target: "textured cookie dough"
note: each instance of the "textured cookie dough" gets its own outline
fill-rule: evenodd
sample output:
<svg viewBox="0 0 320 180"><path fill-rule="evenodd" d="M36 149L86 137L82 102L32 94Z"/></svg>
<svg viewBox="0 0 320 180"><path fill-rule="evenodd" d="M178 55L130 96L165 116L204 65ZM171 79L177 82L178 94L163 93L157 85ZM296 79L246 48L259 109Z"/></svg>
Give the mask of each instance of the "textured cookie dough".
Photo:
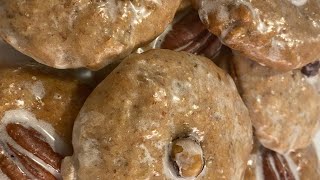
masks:
<svg viewBox="0 0 320 180"><path fill-rule="evenodd" d="M195 7L199 9L199 14L202 20L208 27L211 32L219 37L227 46L240 52L244 55L264 65L281 70L290 70L299 68L309 63L314 61L320 57L320 2L316 0L223 0L193 0Z"/></svg>
<svg viewBox="0 0 320 180"><path fill-rule="evenodd" d="M270 150L263 147L257 143L255 146L253 151L248 162L248 166L245 175L245 180L261 180L266 179L270 180L273 179L277 180L286 179L309 179L311 180L320 179L320 172L319 159L313 145L309 145L307 148L298 150L282 155Z"/></svg>
<svg viewBox="0 0 320 180"><path fill-rule="evenodd" d="M78 1L70 0L64 1L54 0L46 1L30 0L26 1L12 0L0 0L0 36L6 41L18 50L44 64L57 68L70 68L87 67L91 69L99 69L106 65L125 57L129 54L137 47L150 41L161 33L171 21L181 1L179 0L125 0L119 1L111 0L103 1L97 0L93 1L89 0Z"/></svg>
<svg viewBox="0 0 320 180"><path fill-rule="evenodd" d="M175 169L171 165L169 149L175 139L186 137L194 138L201 146L205 165L201 173L196 179L242 179L252 144L252 136L251 123L248 112L237 91L233 81L227 74L216 66L208 59L182 52L176 52L168 50L151 50L141 54L131 55L120 64L92 93L81 110L75 124L73 134L73 142L74 152L73 156L65 158L62 167L62 171L64 179L172 179L177 178ZM198 147L188 152L200 152ZM186 147L193 143L184 143Z"/></svg>
<svg viewBox="0 0 320 180"><path fill-rule="evenodd" d="M250 114L257 138L264 146L280 153L284 153L292 150L306 148L311 142L313 137L319 126L320 114L320 92L316 86L320 79L312 79L302 74L300 70L291 71L284 73L278 72L267 67L262 66L250 60L239 55L235 55L233 59L233 75L241 95L248 108Z"/></svg>
<svg viewBox="0 0 320 180"><path fill-rule="evenodd" d="M91 88L87 85L74 78L69 78L67 72L57 72L57 71L38 64L25 64L22 66L18 65L7 66L9 65L0 65L0 91L0 119L4 116L7 111L15 110L18 112L27 112L33 114L38 119L50 124L57 133L70 148L71 146L71 139L73 123L87 96L89 95Z"/></svg>
<svg viewBox="0 0 320 180"><path fill-rule="evenodd" d="M73 123L85 100L91 91L91 88L81 80L74 77L73 71L57 70L46 67L37 63L29 64L27 60L22 62L18 61L11 64L0 59L0 97L0 179L9 179L13 180L30 179L44 179L48 180L55 179L61 179L60 168L63 157L72 154L72 147L71 140Z"/></svg>

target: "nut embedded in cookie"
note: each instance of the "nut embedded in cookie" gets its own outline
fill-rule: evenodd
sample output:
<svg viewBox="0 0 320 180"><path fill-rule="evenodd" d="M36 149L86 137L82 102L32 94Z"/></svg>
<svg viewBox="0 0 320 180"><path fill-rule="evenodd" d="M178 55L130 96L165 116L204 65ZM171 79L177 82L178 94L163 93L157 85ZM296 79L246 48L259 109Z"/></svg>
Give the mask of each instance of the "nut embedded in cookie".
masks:
<svg viewBox="0 0 320 180"><path fill-rule="evenodd" d="M204 167L204 162L203 151L201 145L194 139L190 137L186 137L188 138L179 138L173 141L171 148L170 160L171 160L173 168L174 168L178 177L187 178L196 178L202 171Z"/></svg>
<svg viewBox="0 0 320 180"><path fill-rule="evenodd" d="M66 148L68 148L52 129L51 125L37 120L30 112L23 110L12 110L6 112L1 120L0 131L0 141L1 157L4 161L0 165L1 171L9 178L13 180L34 178L41 179L61 179L60 170L61 163L64 156L71 152Z"/></svg>
<svg viewBox="0 0 320 180"><path fill-rule="evenodd" d="M10 179L14 180L27 179L61 179L60 167L63 157L72 154L71 135L74 121L80 109L89 93L91 88L79 78L74 77L74 71L61 71L42 66L37 63L33 64L26 63L21 66L21 63L15 64L2 64L0 58L0 76L4 78L0 78L0 138L0 179Z"/></svg>
<svg viewBox="0 0 320 180"><path fill-rule="evenodd" d="M74 154L64 159L62 165L62 174L65 179L94 179L98 177L104 179L177 179L184 177L210 179L241 179L244 173L246 165L252 146L252 126L248 112L236 89L235 84L229 76L209 59L184 52L177 52L169 50L158 49L139 54L133 54L126 59L93 91L80 112L74 126L73 136Z"/></svg>
<svg viewBox="0 0 320 180"><path fill-rule="evenodd" d="M258 143L256 143L253 151L248 162L248 166L244 177L246 180L275 179L288 179L292 180L297 179L320 179L320 171L319 160L317 154L313 145L309 145L307 148L301 149L282 155L266 148L265 148Z"/></svg>
<svg viewBox="0 0 320 180"><path fill-rule="evenodd" d="M212 60L219 52L222 45L219 39L207 30L205 26L201 21L197 12L193 10L188 9L184 11L179 13L178 13L171 24L167 28L164 33L159 36L152 42L148 45L144 47L138 49L139 53L143 52L149 49L155 49L159 48L164 49L168 49L176 51L183 51L195 54L204 56Z"/></svg>
<svg viewBox="0 0 320 180"><path fill-rule="evenodd" d="M256 0L252 1L248 0L194 0L195 5L198 9L201 20L206 24L208 28L213 34L217 35L224 44L257 62L275 69L287 71L303 67L305 65L319 59L320 55L319 48L320 50L320 13L319 15L320 7L318 0L300 1L304 3L293 3L297 1L281 0Z"/></svg>

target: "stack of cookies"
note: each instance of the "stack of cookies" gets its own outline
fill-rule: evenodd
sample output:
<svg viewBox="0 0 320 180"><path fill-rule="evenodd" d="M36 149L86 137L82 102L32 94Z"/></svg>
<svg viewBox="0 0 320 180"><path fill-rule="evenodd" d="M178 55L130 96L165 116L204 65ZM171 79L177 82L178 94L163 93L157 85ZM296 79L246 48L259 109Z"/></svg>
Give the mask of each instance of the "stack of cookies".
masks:
<svg viewBox="0 0 320 180"><path fill-rule="evenodd" d="M316 0L166 0L126 0L38 1L0 0L0 36L9 45L1 45L0 56L0 180L41 179L80 179L152 179L185 180L216 179L253 180L320 179L319 159L313 143L320 123L320 2ZM25 55L19 54L14 48Z"/></svg>

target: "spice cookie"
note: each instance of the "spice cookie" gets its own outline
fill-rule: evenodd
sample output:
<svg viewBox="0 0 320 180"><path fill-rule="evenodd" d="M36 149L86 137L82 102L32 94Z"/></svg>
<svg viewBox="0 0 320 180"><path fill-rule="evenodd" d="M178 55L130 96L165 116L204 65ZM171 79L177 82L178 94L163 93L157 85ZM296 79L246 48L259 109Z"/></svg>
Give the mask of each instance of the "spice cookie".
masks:
<svg viewBox="0 0 320 180"><path fill-rule="evenodd" d="M207 26L211 32L219 37L224 44L237 51L249 58L267 66L281 70L290 70L299 68L320 58L320 13L320 4L318 0L252 0L193 0L196 8L198 8L201 19Z"/></svg>
<svg viewBox="0 0 320 180"><path fill-rule="evenodd" d="M181 1L177 0L173 1L169 0L125 0L119 1L109 0L103 1L99 0L91 1L87 0L81 1L75 1L71 0L63 1L53 0L47 1L27 0L29 1L9 0L0 0L0 35L6 41L20 51L32 57L39 62L57 68L73 68L86 67L92 69L99 69L130 54L134 49L150 41L161 33L171 21Z"/></svg>
<svg viewBox="0 0 320 180"><path fill-rule="evenodd" d="M74 155L64 159L62 171L65 179L161 179L242 179L248 158L252 146L252 137L251 122L246 108L236 90L234 83L230 77L206 58L182 52L176 52L168 50L151 50L141 54L135 54L128 57L99 85L89 97L80 112L74 126L73 139Z"/></svg>
<svg viewBox="0 0 320 180"><path fill-rule="evenodd" d="M233 73L232 73L237 85L239 92L248 108L255 131L258 140L266 147L280 153L284 153L293 150L306 148L311 142L315 134L318 129L320 117L320 92L315 85L319 83L319 79L314 79L303 74L300 70L296 70L287 72L278 72L270 68L262 66L236 53L232 62Z"/></svg>
<svg viewBox="0 0 320 180"><path fill-rule="evenodd" d="M78 113L90 91L89 86L73 78L69 78L69 74L65 72L58 72L38 64L25 64L22 66L6 66L0 65L0 83L0 179L24 180L25 179L44 179L48 180L61 178L60 169L61 163L64 156L72 154L71 138L73 123Z"/></svg>

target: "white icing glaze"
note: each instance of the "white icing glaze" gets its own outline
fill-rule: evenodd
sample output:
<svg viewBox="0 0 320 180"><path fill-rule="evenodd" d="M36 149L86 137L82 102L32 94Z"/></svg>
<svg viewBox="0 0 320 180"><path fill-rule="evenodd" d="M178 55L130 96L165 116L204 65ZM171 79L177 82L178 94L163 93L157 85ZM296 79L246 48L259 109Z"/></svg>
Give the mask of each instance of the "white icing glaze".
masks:
<svg viewBox="0 0 320 180"><path fill-rule="evenodd" d="M101 157L102 157L100 152L95 148L97 146L98 142L98 141L94 139L90 139L90 140L85 141L83 145L83 148L85 152L82 157L84 163L82 164L85 166L92 167L97 163L101 161ZM89 152L91 153L88 153Z"/></svg>
<svg viewBox="0 0 320 180"><path fill-rule="evenodd" d="M204 139L205 133L204 132L199 130L197 127L193 127L192 129L191 136L195 138L197 141L202 142Z"/></svg>
<svg viewBox="0 0 320 180"><path fill-rule="evenodd" d="M277 169L272 155L268 154L267 161L268 159L269 164L270 164L273 171L276 176L276 178L277 180L281 180L279 173Z"/></svg>
<svg viewBox="0 0 320 180"><path fill-rule="evenodd" d="M140 54L150 49L156 49L160 48L161 44L163 43L164 39L168 33L172 30L172 24L169 24L162 34L160 35L150 43L147 46L138 48L135 52Z"/></svg>
<svg viewBox="0 0 320 180"><path fill-rule="evenodd" d="M31 22L26 34L26 38L14 30L10 26L10 20L4 19L4 25L1 31L5 35L6 39L10 44L23 53L42 63L61 69L85 67L92 63L100 63L106 59L111 59L115 57L106 57L107 51L111 51L115 46L110 46L99 52L94 60L84 58L79 54L84 54L88 47L83 50L76 49L72 40L78 37L77 27L82 26L81 28L86 29L86 24L90 24L90 17L92 13L88 14L88 20L81 26L79 22L83 22L85 12L91 11L98 15L99 21L105 22L106 26L101 26L97 25L97 29L100 28L102 36L98 35L99 38L104 38L104 32L108 38L122 45L117 51L119 54L123 52L129 54L133 47L142 41L136 37L139 32L137 32L137 26L144 22L150 16L156 11L162 8L162 6L167 6L168 2L161 0L149 0L127 1L107 0L109 1L74 1L68 7L60 8L65 5L61 2L55 2L48 6L54 7L60 12L59 17L47 7L40 10L47 11L49 15L47 19L41 21L40 25L35 25ZM40 27L48 28L48 34L64 40L60 42L55 41L50 38L40 45L42 52L45 52L45 56L37 54L27 46L29 37L38 36L31 31ZM33 10L36 13L28 14L31 20L40 14L36 6L42 4L37 2ZM62 29L69 31L65 36L56 35L56 32ZM0 15L6 17L6 12L0 6ZM173 14L173 12L166 12L168 16L160 14L163 18L167 18ZM151 31L159 29L158 24L153 26ZM95 33L89 35L94 38ZM22 3L16 3L21 7ZM118 24L127 24L127 26L123 25ZM75 50L79 52L74 53ZM45 32L43 35L46 36Z"/></svg>
<svg viewBox="0 0 320 180"><path fill-rule="evenodd" d="M174 24L175 24L181 20L184 16L190 12L191 11L186 11L182 13L179 13L173 20L159 36L146 46L145 47L141 47L136 50L137 51L135 52L140 54L148 50L153 49L159 49L164 41L164 40L167 35L172 29ZM180 47L179 49L175 49L175 51L179 51ZM188 45L186 45L182 47L186 47ZM190 43L192 43L191 41Z"/></svg>
<svg viewBox="0 0 320 180"><path fill-rule="evenodd" d="M151 134L150 135L146 135L144 138L147 140L151 139L155 137L159 137L162 135L160 134L159 133L157 130L153 130Z"/></svg>
<svg viewBox="0 0 320 180"><path fill-rule="evenodd" d="M315 88L318 92L319 94L320 92L320 72L315 76L309 77L305 77L306 81Z"/></svg>
<svg viewBox="0 0 320 180"><path fill-rule="evenodd" d="M252 48L253 50L249 52L243 52L247 55L252 57L257 57L257 61L261 63L259 59L261 56L271 64L285 64L297 68L302 66L305 60L304 53L299 52L299 48L310 43L315 44L319 41L320 35L315 33L309 36L304 35L308 33L301 27L301 31L298 32L294 27L294 21L290 20L290 16L289 12L296 12L295 17L307 22L310 27L310 31L316 32L320 26L320 20L314 15L318 12L312 12L308 15L308 9L303 9L299 7L292 7L291 3L295 6L302 6L308 3L308 0L297 0L265 1L239 0L199 0L199 13L201 20L210 26L212 24L219 30L218 34L221 40L232 47L237 43L235 39L229 42L229 38L236 38L243 47L248 49ZM240 31L229 36L231 31L235 31L238 26L238 23L232 23L238 18L230 15L231 7L236 9L240 7L240 5L245 7L252 18L252 24L254 28L250 29L255 35L251 37L262 36L266 36L268 39L262 43L250 44L251 36L247 36L247 34ZM275 12L268 12L273 6L286 6ZM292 51L295 57L289 60L286 54L287 51ZM208 18L214 15L219 23L210 22ZM267 11L261 7L264 4L268 6ZM314 55L309 61L314 61L317 55ZM317 7L315 0L311 0ZM263 49L267 49L267 53L264 51L260 51ZM242 47L238 50L244 51ZM271 37L270 34L274 34ZM239 37L235 37L236 34Z"/></svg>
<svg viewBox="0 0 320 180"><path fill-rule="evenodd" d="M57 179L61 179L61 176L59 172L39 158L34 155L23 148L14 141L7 133L6 129L6 125L12 123L20 124L28 128L28 127L32 128L41 134L45 139L45 140L51 147L54 151L62 155L70 154L71 149L61 140L55 132L52 126L47 123L37 119L31 112L21 109L15 110L6 111L1 121L0 130L0 139L3 144L1 144L6 152L10 154L12 153L7 144L8 143L18 151L31 159L41 166L56 177ZM11 158L21 171L25 173L30 177L33 177L24 167L17 159L13 159ZM7 153L8 158L9 157Z"/></svg>
<svg viewBox="0 0 320 180"><path fill-rule="evenodd" d="M297 167L297 165L290 156L289 153L284 154L283 156L287 162L288 165L295 179L296 180L300 180L299 172L300 168L298 165ZM278 158L281 160L282 160L282 158ZM278 153L277 156L279 156Z"/></svg>
<svg viewBox="0 0 320 180"><path fill-rule="evenodd" d="M45 94L45 89L43 83L41 81L37 81L35 82L28 87L29 91L33 94L36 99L40 100L44 98Z"/></svg>
<svg viewBox="0 0 320 180"><path fill-rule="evenodd" d="M151 13L151 12L147 10L145 6L139 6L141 7L134 5L130 0L129 2L129 6L130 6L133 13L133 16L132 23L135 25L142 23L142 21L148 17Z"/></svg>
<svg viewBox="0 0 320 180"><path fill-rule="evenodd" d="M5 174L4 175L0 169L0 179L3 180L10 180ZM0 152L1 154L3 153L1 152Z"/></svg>
<svg viewBox="0 0 320 180"><path fill-rule="evenodd" d="M318 131L315 136L314 141L313 139L314 144L317 154L318 157L320 157L320 131Z"/></svg>
<svg viewBox="0 0 320 180"><path fill-rule="evenodd" d="M16 100L16 105L21 108L22 107L24 106L24 101L22 100Z"/></svg>
<svg viewBox="0 0 320 180"><path fill-rule="evenodd" d="M154 165L152 164L157 162L157 160L156 159L152 157L149 151L144 144L140 144L139 147L140 148L144 151L144 153L143 157L140 157L140 162L142 163L146 163L150 166L153 167Z"/></svg>
<svg viewBox="0 0 320 180"><path fill-rule="evenodd" d="M256 168L255 166L256 179L259 180L264 180L263 162L262 162L263 160L261 154L261 153L259 150L255 156L254 154L255 158L255 160L254 158L256 165L255 164Z"/></svg>
<svg viewBox="0 0 320 180"><path fill-rule="evenodd" d="M302 6L306 4L308 0L289 0L293 5L298 6Z"/></svg>
<svg viewBox="0 0 320 180"><path fill-rule="evenodd" d="M81 144L77 144L78 140L75 138L82 138L78 136L73 134L72 140L73 144L74 152L75 153L78 151L83 151L80 153L78 158L80 163L79 166L84 166L88 167L95 166L100 163L102 159L102 155L96 147L98 143L99 142L95 139L87 139ZM102 119L104 119L104 115L100 113L93 111L86 113L80 113L79 116L81 120L82 121L76 121L74 125L74 129L79 129L79 133L82 132L84 127L80 125L85 124L90 120L95 121L93 120L98 121ZM72 174L77 174L77 169L76 171L75 167L71 167L73 171ZM107 139L110 140L112 139Z"/></svg>
<svg viewBox="0 0 320 180"><path fill-rule="evenodd" d="M217 91L223 95L215 98L220 99L225 95L234 96L229 92L235 88L233 83L230 77L225 77L220 70L210 72L207 68L208 64L204 61L195 61L187 67L193 68L182 77L169 74L170 70L165 66L163 71L154 71L160 67L155 60L141 57L129 65L125 62L117 68L118 72L121 72L121 68L128 68L123 72L122 77L134 87L134 90L126 92L124 96L120 95L118 101L121 105L119 111L115 110L117 114L110 114L108 101L105 102L106 109L102 110L85 106L75 122L73 138L73 142L75 151L72 164L78 172L76 174L83 173L82 169L89 173L92 166L84 165L85 161L84 156L92 156L92 151L98 150L101 154L99 155L103 162L95 164L98 167L108 166L108 167L115 167L122 161L117 153L122 154L122 149L134 149L134 155L123 156L126 160L129 167L140 170L139 174L135 171L127 173L139 178L146 179L151 173L156 176L160 175L162 179L167 177L169 179L179 179L169 165L168 154L167 150L170 138L174 138L181 133L188 133L199 136L199 140L203 139L203 131L212 131L203 126L190 120L183 121L187 128L182 132L170 125L182 123L171 120L179 116L183 119L191 111L197 112L201 110L206 113L205 117L198 120L205 119L210 125L220 120L210 116L215 111L211 109L218 107L217 111L226 109L229 103L235 109L241 109L246 110L239 96L239 104L234 102L232 98L217 102L214 100L214 107L211 107L212 103L208 102L208 106L202 106L200 97L205 90L211 91L221 86L225 87L226 91ZM232 164L230 168L232 171L230 175L228 167L221 167L219 177L232 177L235 179L243 174L244 163L241 156L240 158L235 157L230 153L231 158L228 163ZM237 122L241 120L231 118L239 125L229 131L233 133L219 134L222 140L224 135L232 142L237 142L243 138L242 135L243 124ZM89 151L83 147L87 140L93 139L98 140L99 144L95 146ZM130 137L131 145L119 143L127 138L121 136L127 133L132 134L134 138ZM102 177L112 171L105 172L103 168L97 168L97 170ZM112 143L108 143L102 140L106 136L113 137ZM101 130L95 134L95 129L104 126L107 130ZM138 87L149 90L142 95ZM112 90L116 97L116 93L121 92L122 88ZM236 112L231 112L228 116L241 116ZM101 113L101 117L96 117L91 111L97 111L96 115ZM214 154L208 159L215 163ZM219 74L222 82L217 83ZM107 129L114 126L115 131ZM252 137L250 132L245 138ZM117 171L118 175L122 176L121 171ZM161 106L152 106L155 103ZM144 101L144 95L146 95L146 101ZM96 103L99 98L97 99L92 102ZM174 97L180 100L174 101ZM150 107L156 111L150 111ZM111 78L116 77L114 73ZM103 89L100 93L105 91L107 89ZM162 120L161 114L165 117ZM197 118L200 117L196 115L193 117ZM88 104L92 104L89 99ZM140 112L135 115L134 112ZM177 70L179 66L177 62ZM181 105L183 100L185 103ZM247 127L251 128L251 124ZM240 170L232 170L236 168ZM201 76L200 80L197 78Z"/></svg>

